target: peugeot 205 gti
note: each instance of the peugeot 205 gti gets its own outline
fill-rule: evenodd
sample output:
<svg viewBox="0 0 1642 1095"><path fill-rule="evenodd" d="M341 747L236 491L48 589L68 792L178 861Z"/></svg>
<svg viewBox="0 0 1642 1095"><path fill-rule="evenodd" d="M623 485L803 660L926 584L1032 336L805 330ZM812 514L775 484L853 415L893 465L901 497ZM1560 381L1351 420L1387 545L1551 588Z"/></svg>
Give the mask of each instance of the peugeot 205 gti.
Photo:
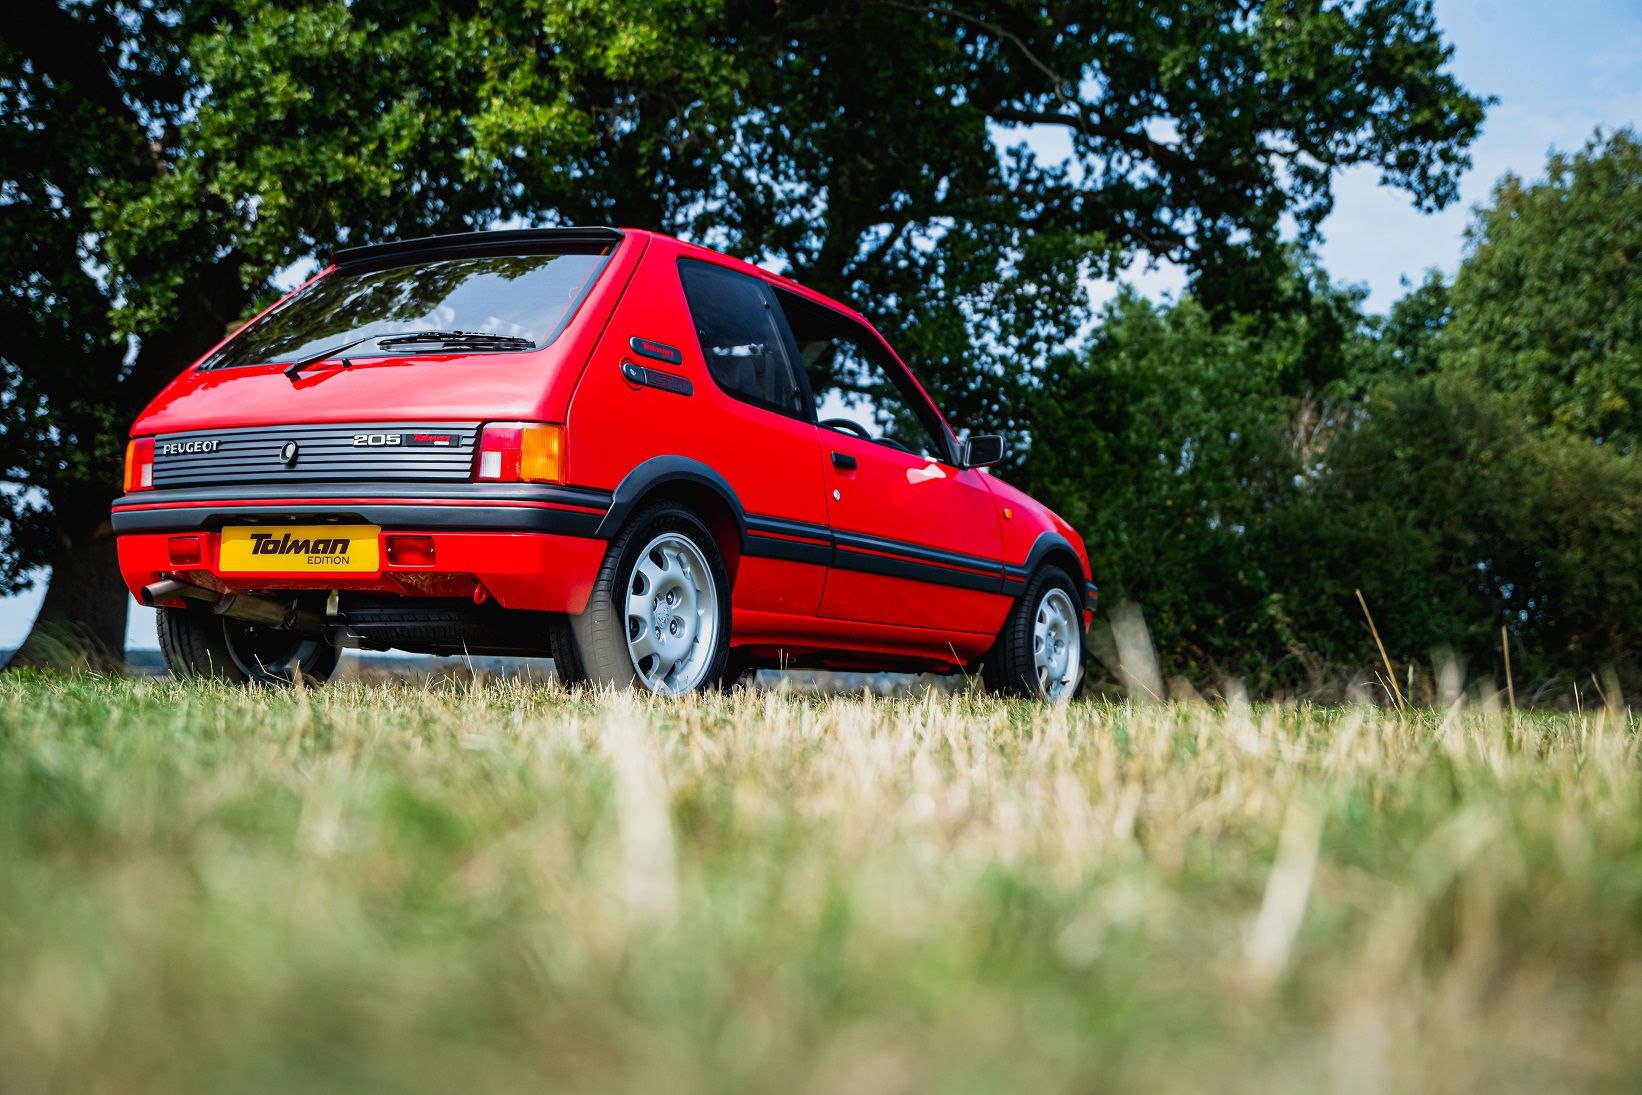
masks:
<svg viewBox="0 0 1642 1095"><path fill-rule="evenodd" d="M980 469L1002 459L1003 439L984 434L961 441L899 358L860 314L789 280L703 248L650 232L578 228L464 234L355 248L217 346L166 387L133 425L122 494L112 512L123 579L141 601L158 607L159 642L172 672L265 683L325 679L344 647L553 657L560 678L676 693L728 684L760 666L980 673L990 688L1062 700L1077 690L1095 593L1081 537L1049 509Z"/></svg>

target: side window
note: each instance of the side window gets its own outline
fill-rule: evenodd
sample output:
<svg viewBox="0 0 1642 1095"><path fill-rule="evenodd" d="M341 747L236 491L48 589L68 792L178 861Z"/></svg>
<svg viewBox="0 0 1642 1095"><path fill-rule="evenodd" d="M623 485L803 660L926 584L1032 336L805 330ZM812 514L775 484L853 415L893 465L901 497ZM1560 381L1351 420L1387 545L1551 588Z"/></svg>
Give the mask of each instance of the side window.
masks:
<svg viewBox="0 0 1642 1095"><path fill-rule="evenodd" d="M936 460L950 461L944 427L900 366L871 331L849 317L784 290L774 290L791 328L815 400L817 420L823 426Z"/></svg>
<svg viewBox="0 0 1642 1095"><path fill-rule="evenodd" d="M680 275L699 343L711 376L723 390L738 399L788 415L808 417L803 397L766 284L757 279L701 261L683 260L679 263Z"/></svg>

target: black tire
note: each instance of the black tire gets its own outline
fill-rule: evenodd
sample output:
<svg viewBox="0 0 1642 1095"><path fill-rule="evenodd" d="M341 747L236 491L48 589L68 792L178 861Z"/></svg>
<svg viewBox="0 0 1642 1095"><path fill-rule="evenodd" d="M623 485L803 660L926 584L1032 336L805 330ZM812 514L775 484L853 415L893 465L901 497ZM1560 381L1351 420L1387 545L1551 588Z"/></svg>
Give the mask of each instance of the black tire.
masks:
<svg viewBox="0 0 1642 1095"><path fill-rule="evenodd" d="M1082 687L1085 671L1081 602L1077 586L1069 575L1057 566L1044 565L1031 576L1022 594L1011 608L993 648L987 653L982 666L982 682L989 691L1003 694L1059 701L1073 698ZM1036 666L1034 651L1034 632L1039 612L1052 592L1057 590L1068 598L1073 609L1073 633L1067 649L1077 660L1072 681L1058 696L1047 696Z"/></svg>
<svg viewBox="0 0 1642 1095"><path fill-rule="evenodd" d="M190 606L183 608L159 608L156 628L163 657L173 676L179 679L216 679L242 684L286 686L293 684L292 660L299 666L304 683L321 684L335 672L340 656L339 649L326 640L234 620L214 613L206 606Z"/></svg>
<svg viewBox="0 0 1642 1095"><path fill-rule="evenodd" d="M706 563L716 602L716 626L711 647L704 655L704 673L685 691L698 691L718 687L725 673L729 649L730 621L730 587L722 556L711 533L697 516L677 504L664 502L649 506L637 514L611 542L597 576L586 611L570 620L580 672L589 683L619 687L651 687L640 675L629 650L626 595L642 554L657 538L670 533L689 539Z"/></svg>
<svg viewBox="0 0 1642 1095"><path fill-rule="evenodd" d="M589 684L590 680L580 655L569 616L558 615L549 623L549 644L556 677L562 687L569 688Z"/></svg>

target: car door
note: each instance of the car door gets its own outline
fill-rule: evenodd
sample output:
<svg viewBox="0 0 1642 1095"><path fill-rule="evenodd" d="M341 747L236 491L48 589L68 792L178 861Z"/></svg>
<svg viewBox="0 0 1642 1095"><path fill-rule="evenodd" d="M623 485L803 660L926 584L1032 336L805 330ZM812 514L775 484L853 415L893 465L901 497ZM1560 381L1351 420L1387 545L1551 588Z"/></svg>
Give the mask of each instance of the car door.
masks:
<svg viewBox="0 0 1642 1095"><path fill-rule="evenodd" d="M793 292L777 288L776 296L786 317L816 405L829 519L836 547L822 596L820 615L835 619L990 633L1000 626L1007 603L1001 595L1001 536L995 500L980 472L956 467L953 440L940 416L881 338L861 321Z"/></svg>
<svg viewBox="0 0 1642 1095"><path fill-rule="evenodd" d="M691 452L724 475L743 507L746 537L734 593L739 628L743 634L757 630L747 612L811 617L817 612L830 555L821 469L821 449L808 395L771 290L764 280L720 265L685 258L676 265L696 337L686 351L699 350L707 377L722 396L712 417L674 417L635 424L641 429L658 431L673 451Z"/></svg>

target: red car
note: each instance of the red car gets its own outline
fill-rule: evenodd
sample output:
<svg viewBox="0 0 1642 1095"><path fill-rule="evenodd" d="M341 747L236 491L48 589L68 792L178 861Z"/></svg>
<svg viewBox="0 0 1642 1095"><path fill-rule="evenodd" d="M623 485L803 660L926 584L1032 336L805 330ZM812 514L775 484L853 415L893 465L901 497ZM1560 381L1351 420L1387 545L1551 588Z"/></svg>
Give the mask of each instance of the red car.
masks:
<svg viewBox="0 0 1642 1095"><path fill-rule="evenodd" d="M342 647L553 656L561 678L679 693L733 682L750 669L773 666L981 673L991 688L1058 699L1076 692L1095 594L1081 537L1048 508L979 469L1002 458L999 436L958 437L892 349L858 313L788 280L700 247L646 231L582 228L474 233L355 248L206 354L161 393L133 425L124 491L112 511L124 581L158 612L161 648L174 673L270 683L327 677Z"/></svg>

